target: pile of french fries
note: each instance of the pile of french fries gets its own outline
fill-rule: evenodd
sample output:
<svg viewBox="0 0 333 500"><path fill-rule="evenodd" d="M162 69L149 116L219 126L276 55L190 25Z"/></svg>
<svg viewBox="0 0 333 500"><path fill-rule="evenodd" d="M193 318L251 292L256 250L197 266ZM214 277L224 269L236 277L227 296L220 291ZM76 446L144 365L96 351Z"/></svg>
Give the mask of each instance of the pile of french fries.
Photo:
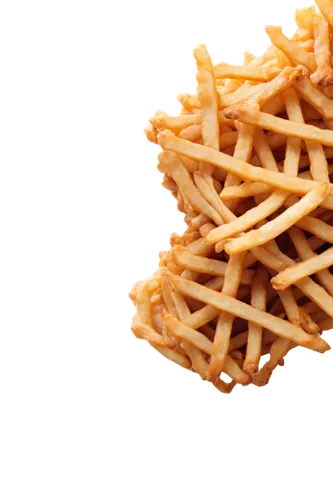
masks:
<svg viewBox="0 0 333 500"><path fill-rule="evenodd" d="M131 328L136 337L147 341L164 356L185 368L197 373L223 393L230 393L236 384L262 386L268 383L275 368L284 364L284 358L291 349L300 346L322 353L331 348L321 337L323 331L333 328L333 276L330 271L333 265L333 185L329 177L333 174L333 77L332 60L333 38L333 0L316 0L316 6L296 10L297 32L289 39L279 27L265 27L272 44L261 57L256 57L246 51L243 65L213 64L205 45L200 45L193 50L197 68L197 95L181 94L177 97L182 106L180 115L173 118L160 110L154 115L145 131L148 140L161 146L158 168L164 175L163 185L177 200L179 210L185 214L186 230L183 235L173 234L170 239L171 250L160 253L160 266L152 277L135 285L130 294L137 310ZM223 373L230 378L223 380Z"/></svg>

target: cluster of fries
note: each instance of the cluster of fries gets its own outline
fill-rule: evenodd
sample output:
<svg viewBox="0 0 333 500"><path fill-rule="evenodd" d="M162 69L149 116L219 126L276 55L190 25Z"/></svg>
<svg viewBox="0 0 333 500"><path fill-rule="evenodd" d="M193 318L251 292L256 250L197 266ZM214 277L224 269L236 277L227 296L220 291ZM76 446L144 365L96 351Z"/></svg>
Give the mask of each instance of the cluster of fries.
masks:
<svg viewBox="0 0 333 500"><path fill-rule="evenodd" d="M331 348L321 337L322 332L333 327L333 277L329 269L333 264L333 186L331 182L333 149L333 75L331 50L333 37L333 0L316 0L317 6L296 10L297 31L290 39L285 36L280 27L268 26L266 31L272 43L262 57L255 57L246 51L243 65L237 66L221 63L214 66L204 44L193 50L197 68L197 95L181 94L177 97L182 105L181 115L173 118L160 110L153 116L145 132L148 140L162 146L157 169L164 174L163 186L178 200L178 209L185 214L186 230L182 236L173 233L170 240L171 250L160 253L160 267L152 277L135 285L130 294L137 308L131 328L137 337L146 340L164 356L213 383L221 392L230 393L235 384L267 385L275 367L283 365L285 355L297 345L322 353ZM220 378L224 372L233 380L227 383ZM262 366L261 357L267 354L270 359Z"/></svg>

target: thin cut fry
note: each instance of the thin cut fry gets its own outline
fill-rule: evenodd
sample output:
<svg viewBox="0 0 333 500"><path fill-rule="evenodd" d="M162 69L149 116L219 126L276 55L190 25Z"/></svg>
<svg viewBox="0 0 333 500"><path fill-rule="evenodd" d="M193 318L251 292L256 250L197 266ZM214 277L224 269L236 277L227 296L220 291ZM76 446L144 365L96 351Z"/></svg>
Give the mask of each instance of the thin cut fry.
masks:
<svg viewBox="0 0 333 500"><path fill-rule="evenodd" d="M329 25L323 16L319 13L314 16L314 51L317 67L316 71L311 76L311 80L314 85L322 85L327 86L333 84L333 72L331 64L330 37Z"/></svg>
<svg viewBox="0 0 333 500"><path fill-rule="evenodd" d="M297 42L288 39L283 33L281 27L273 26L266 26L266 32L270 38L273 44L277 47L295 64L300 64L312 71L316 71L316 63L314 55L310 54L305 51L299 46Z"/></svg>
<svg viewBox="0 0 333 500"><path fill-rule="evenodd" d="M224 310L219 317L216 329L212 353L209 369L209 376L212 380L221 375L229 347L230 338L233 324L234 316ZM230 258L227 267L222 293L228 296L235 297L242 277L243 266L246 255L246 253Z"/></svg>
<svg viewBox="0 0 333 500"><path fill-rule="evenodd" d="M251 374L257 371L258 369L261 354L262 340L262 335L263 331L262 326L258 325L257 323L249 322L246 356L243 369L247 373ZM251 293L251 306L262 311L266 311L267 286L268 278L268 274L265 268L259 267L255 274L252 284Z"/></svg>
<svg viewBox="0 0 333 500"><path fill-rule="evenodd" d="M223 220L209 204L205 200L195 186L190 175L177 156L178 155L159 155L160 161L167 167L168 171L192 205L195 208L217 222L217 224L222 224Z"/></svg>
<svg viewBox="0 0 333 500"><path fill-rule="evenodd" d="M193 344L207 354L211 355L213 347L213 343L202 334L188 327L171 316L165 316L165 322L166 326L172 333L174 335ZM224 372L226 373L237 382L241 384L245 384L249 382L249 378L245 373L241 371L236 362L227 354L224 366Z"/></svg>
<svg viewBox="0 0 333 500"><path fill-rule="evenodd" d="M317 272L328 268L333 265L333 248L330 249L319 255L312 257L311 258L299 263L292 267L288 268L280 273L271 280L272 284L275 289L280 290L284 290L301 279L307 276L317 273Z"/></svg>
<svg viewBox="0 0 333 500"><path fill-rule="evenodd" d="M196 283L185 280L168 272L168 276L175 286L180 292L207 303L223 311L227 311L234 315L256 323L263 327L268 329L277 335L281 337L313 350L320 352L324 352L329 349L328 345L323 339L316 337L312 337L304 332L301 328L295 326L277 317L273 317L268 313L255 309L247 304L243 303L232 297L226 296L221 293L214 291Z"/></svg>
<svg viewBox="0 0 333 500"><path fill-rule="evenodd" d="M293 227L289 229L288 233L293 243L300 258L304 261L311 258L316 256L317 254L314 252L304 234L299 228ZM328 292L333 297L333 276L327 268L316 273L317 278L320 283Z"/></svg>
<svg viewBox="0 0 333 500"><path fill-rule="evenodd" d="M252 66L233 66L226 63L220 63L214 67L214 72L215 78L234 78L246 80L255 80L265 82L269 81L282 71L278 68L263 68Z"/></svg>
<svg viewBox="0 0 333 500"><path fill-rule="evenodd" d="M226 116L231 119L237 120L242 122L269 130L281 134L293 137L298 137L305 140L314 141L327 146L333 146L333 132L330 130L322 130L313 126L305 124L298 124L285 119L247 108L236 108L226 111Z"/></svg>
<svg viewBox="0 0 333 500"><path fill-rule="evenodd" d="M212 259L194 255L187 251L183 248L179 246L175 246L172 250L172 257L178 265L182 267L196 272L210 274L214 276L225 276L227 268L227 263ZM253 278L253 271L249 270L244 270L241 281L241 283L246 285L250 285Z"/></svg>
<svg viewBox="0 0 333 500"><path fill-rule="evenodd" d="M333 28L333 8L331 0L315 0L315 2L318 7L331 28Z"/></svg>
<svg viewBox="0 0 333 500"><path fill-rule="evenodd" d="M328 184L324 183L303 197L300 201L289 208L282 214L264 226L256 230L251 231L245 235L239 238L231 240L225 245L225 250L231 255L244 251L257 246L260 246L273 239L288 229L303 217L310 213L314 209L321 204L324 199L328 196L330 188Z"/></svg>
<svg viewBox="0 0 333 500"><path fill-rule="evenodd" d="M194 49L194 55L197 65L197 79L198 85L197 90L200 103L201 111L202 138L205 146L219 150L219 131L218 108L218 96L215 85L213 65L205 45L201 44ZM208 171L212 172L214 168L210 165L204 165L203 168Z"/></svg>
<svg viewBox="0 0 333 500"><path fill-rule="evenodd" d="M177 138L169 131L165 131L159 134L159 143L164 149L186 155L194 159L201 161L207 161L244 179L266 183L273 187L283 189L296 194L306 194L314 188L319 186L316 182L300 178L294 178L279 172L268 171L259 167L255 167L247 163L231 157L223 153L210 149L198 144L194 144ZM330 132L328 131L319 131L322 132Z"/></svg>
<svg viewBox="0 0 333 500"><path fill-rule="evenodd" d="M317 109L322 116L329 120L333 119L333 102L329 99L319 90L315 88L309 79L304 78L300 78L294 85L294 87L302 98L310 104L316 109Z"/></svg>

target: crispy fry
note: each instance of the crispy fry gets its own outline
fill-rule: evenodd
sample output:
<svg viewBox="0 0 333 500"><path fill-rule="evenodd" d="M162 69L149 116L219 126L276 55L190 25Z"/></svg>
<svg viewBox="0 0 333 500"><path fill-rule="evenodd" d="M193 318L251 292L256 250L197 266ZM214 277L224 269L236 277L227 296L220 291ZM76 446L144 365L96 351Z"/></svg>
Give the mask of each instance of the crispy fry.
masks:
<svg viewBox="0 0 333 500"><path fill-rule="evenodd" d="M282 338L286 339L313 350L320 352L324 352L329 349L328 345L323 339L316 337L312 337L304 332L301 328L295 326L279 318L271 316L270 314L256 309L231 297L227 296L215 291L209 289L196 283L185 280L168 272L168 276L179 292L210 304L223 311L227 311L234 315L256 323L263 327L268 329Z"/></svg>
<svg viewBox="0 0 333 500"><path fill-rule="evenodd" d="M314 107L325 118L329 120L333 119L333 102L324 95L320 90L313 86L313 85L309 79L303 77L298 80L294 85L294 87L302 98L303 99Z"/></svg>
<svg viewBox="0 0 333 500"><path fill-rule="evenodd" d="M333 146L333 132L330 130L322 130L310 125L304 124L298 124L290 121L248 108L237 108L226 111L226 116L231 119L237 120L241 122L263 128L278 133L311 141L311 140L327 146Z"/></svg>
<svg viewBox="0 0 333 500"><path fill-rule="evenodd" d="M264 226L256 230L251 231L245 235L239 238L231 240L225 245L225 250L231 255L247 250L256 246L260 246L275 238L280 234L288 229L298 221L309 213L315 208L320 205L323 200L329 195L329 185L325 183L315 189L306 195L297 203L290 207L282 214Z"/></svg>
<svg viewBox="0 0 333 500"><path fill-rule="evenodd" d="M299 228L293 227L289 229L288 233L293 243L300 258L305 261L314 257L317 255L313 250L310 245L303 232ZM324 269L320 271L317 271L316 275L320 283L328 292L333 297L333 276L328 269ZM314 305L313 303L310 304Z"/></svg>
<svg viewBox="0 0 333 500"><path fill-rule="evenodd" d="M276 68L263 68L252 66L233 66L226 63L220 63L214 67L214 72L215 78L233 78L247 80L255 80L265 82L269 81L280 73L282 69Z"/></svg>
<svg viewBox="0 0 333 500"><path fill-rule="evenodd" d="M172 250L172 257L178 265L185 268L197 272L203 273L210 274L214 276L225 276L227 268L227 263L216 260L194 255L187 251L183 248L179 246L175 246ZM253 278L253 271L249 270L245 270L242 276L241 283L246 285L250 285Z"/></svg>
<svg viewBox="0 0 333 500"><path fill-rule="evenodd" d="M247 373L251 374L257 371L258 369L261 354L263 327L257 324L258 323L249 322L246 356L243 369ZM266 311L267 286L268 278L268 272L263 268L259 267L255 274L252 284L251 293L251 306L259 310Z"/></svg>
<svg viewBox="0 0 333 500"><path fill-rule="evenodd" d="M333 249L332 248L319 255L317 255L295 265L295 266L288 268L280 273L271 280L272 284L275 289L280 290L284 290L291 285L295 283L304 277L309 276L318 272L326 269L333 265Z"/></svg>
<svg viewBox="0 0 333 500"><path fill-rule="evenodd" d="M167 150L177 152L198 160L210 162L216 166L232 173L244 179L266 183L273 187L284 189L290 192L298 194L306 194L314 188L319 186L316 182L300 178L294 178L279 172L268 171L262 168L256 167L232 157L197 144L193 144L188 141L176 138L170 131L165 131L159 134L159 144ZM319 131L322 132L329 132L327 131Z"/></svg>
<svg viewBox="0 0 333 500"><path fill-rule="evenodd" d="M333 27L333 8L331 0L315 0L315 2L324 17L330 26L332 29Z"/></svg>
<svg viewBox="0 0 333 500"><path fill-rule="evenodd" d="M318 13L314 16L314 27L313 31L314 35L314 51L317 68L315 72L311 76L311 81L315 86L320 85L327 86L333 84L333 71L331 65L330 37L329 26L322 14Z"/></svg>
<svg viewBox="0 0 333 500"><path fill-rule="evenodd" d="M316 10L314 6L309 6L311 7L307 7L301 8L296 10L295 15L295 19L296 23L300 28L312 31L313 29L314 18Z"/></svg>
<svg viewBox="0 0 333 500"><path fill-rule="evenodd" d="M212 219L218 223L216 224L222 224L223 220L209 204L205 200L195 186L191 177L187 170L180 161L178 155L160 154L159 157L160 161L167 167L169 173L173 178L187 198L191 202L192 206Z"/></svg>
<svg viewBox="0 0 333 500"><path fill-rule="evenodd" d="M191 343L207 354L211 355L213 347L213 343L202 334L188 327L168 314L165 318L165 323L167 327L173 334L181 339ZM245 373L241 371L236 362L227 354L223 370L226 373L237 382L241 384L245 384L249 382L249 378Z"/></svg>
<svg viewBox="0 0 333 500"><path fill-rule="evenodd" d="M312 72L316 70L316 63L314 55L308 53L303 49L299 45L297 42L288 39L283 33L281 27L273 26L266 26L266 32L270 38L273 44L277 47L295 64L300 64L306 67Z"/></svg>
<svg viewBox="0 0 333 500"><path fill-rule="evenodd" d="M197 91L201 109L201 114L202 136L204 145L214 149L219 150L219 130L218 107L218 102L219 98L215 87L214 72L212 62L205 45L201 44L194 49L194 55L197 65L197 82L198 84ZM212 173L214 169L211 165L202 165L202 168Z"/></svg>
<svg viewBox="0 0 333 500"><path fill-rule="evenodd" d="M219 316L215 335L209 370L209 376L212 380L221 375L229 347L230 338L233 324L234 316L228 312L224 311ZM222 289L222 293L228 296L235 297L242 278L243 265L247 253L245 253L229 259L226 271L224 284Z"/></svg>

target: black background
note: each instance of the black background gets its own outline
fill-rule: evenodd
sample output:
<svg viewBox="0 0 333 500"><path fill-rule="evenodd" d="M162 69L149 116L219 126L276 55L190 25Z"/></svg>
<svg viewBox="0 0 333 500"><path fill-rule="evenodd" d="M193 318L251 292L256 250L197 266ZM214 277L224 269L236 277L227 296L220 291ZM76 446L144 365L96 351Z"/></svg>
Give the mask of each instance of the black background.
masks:
<svg viewBox="0 0 333 500"><path fill-rule="evenodd" d="M158 13L153 5L151 9L144 7L143 22L130 36L131 44L131 56L125 70L125 76L131 81L130 106L126 106L124 125L126 132L125 137L120 137L120 141L124 141L125 163L119 174L124 176L123 183L126 188L126 205L120 231L127 243L123 257L123 263L120 275L120 287L126 288L129 280L135 280L136 271L151 271L152 247L160 247L160 232L167 231L168 224L177 222L175 218L168 216L168 194L163 192L153 193L151 177L151 154L144 152L143 137L135 137L135 121L144 119L144 112L151 111L152 104L168 103L168 88L183 88L192 86L192 65L184 65L184 47L192 47L192 39L205 39L216 40L216 56L238 55L240 47L263 47L265 42L256 40L256 24L263 24L264 16L279 15L281 24L288 24L288 8L295 8L296 2L289 0L262 4L251 2L221 2L220 7L214 7L213 3L207 4L207 12L193 4L181 11L178 4L169 5L168 12ZM142 345L127 344L127 305L121 305L121 322L125 349L122 361L127 368L127 382L131 397L143 404L152 405L158 401L172 404L179 400L187 402L216 400L216 396L203 385L192 384L191 377L176 377L174 369L161 369L158 361L153 360L150 353L145 352ZM303 353L297 353L297 360L289 360L289 366L281 372L280 384L274 384L271 392L247 393L243 391L232 395L233 400L275 401L284 398L300 399L327 394L331 379L329 375L330 363L322 360L303 361Z"/></svg>

